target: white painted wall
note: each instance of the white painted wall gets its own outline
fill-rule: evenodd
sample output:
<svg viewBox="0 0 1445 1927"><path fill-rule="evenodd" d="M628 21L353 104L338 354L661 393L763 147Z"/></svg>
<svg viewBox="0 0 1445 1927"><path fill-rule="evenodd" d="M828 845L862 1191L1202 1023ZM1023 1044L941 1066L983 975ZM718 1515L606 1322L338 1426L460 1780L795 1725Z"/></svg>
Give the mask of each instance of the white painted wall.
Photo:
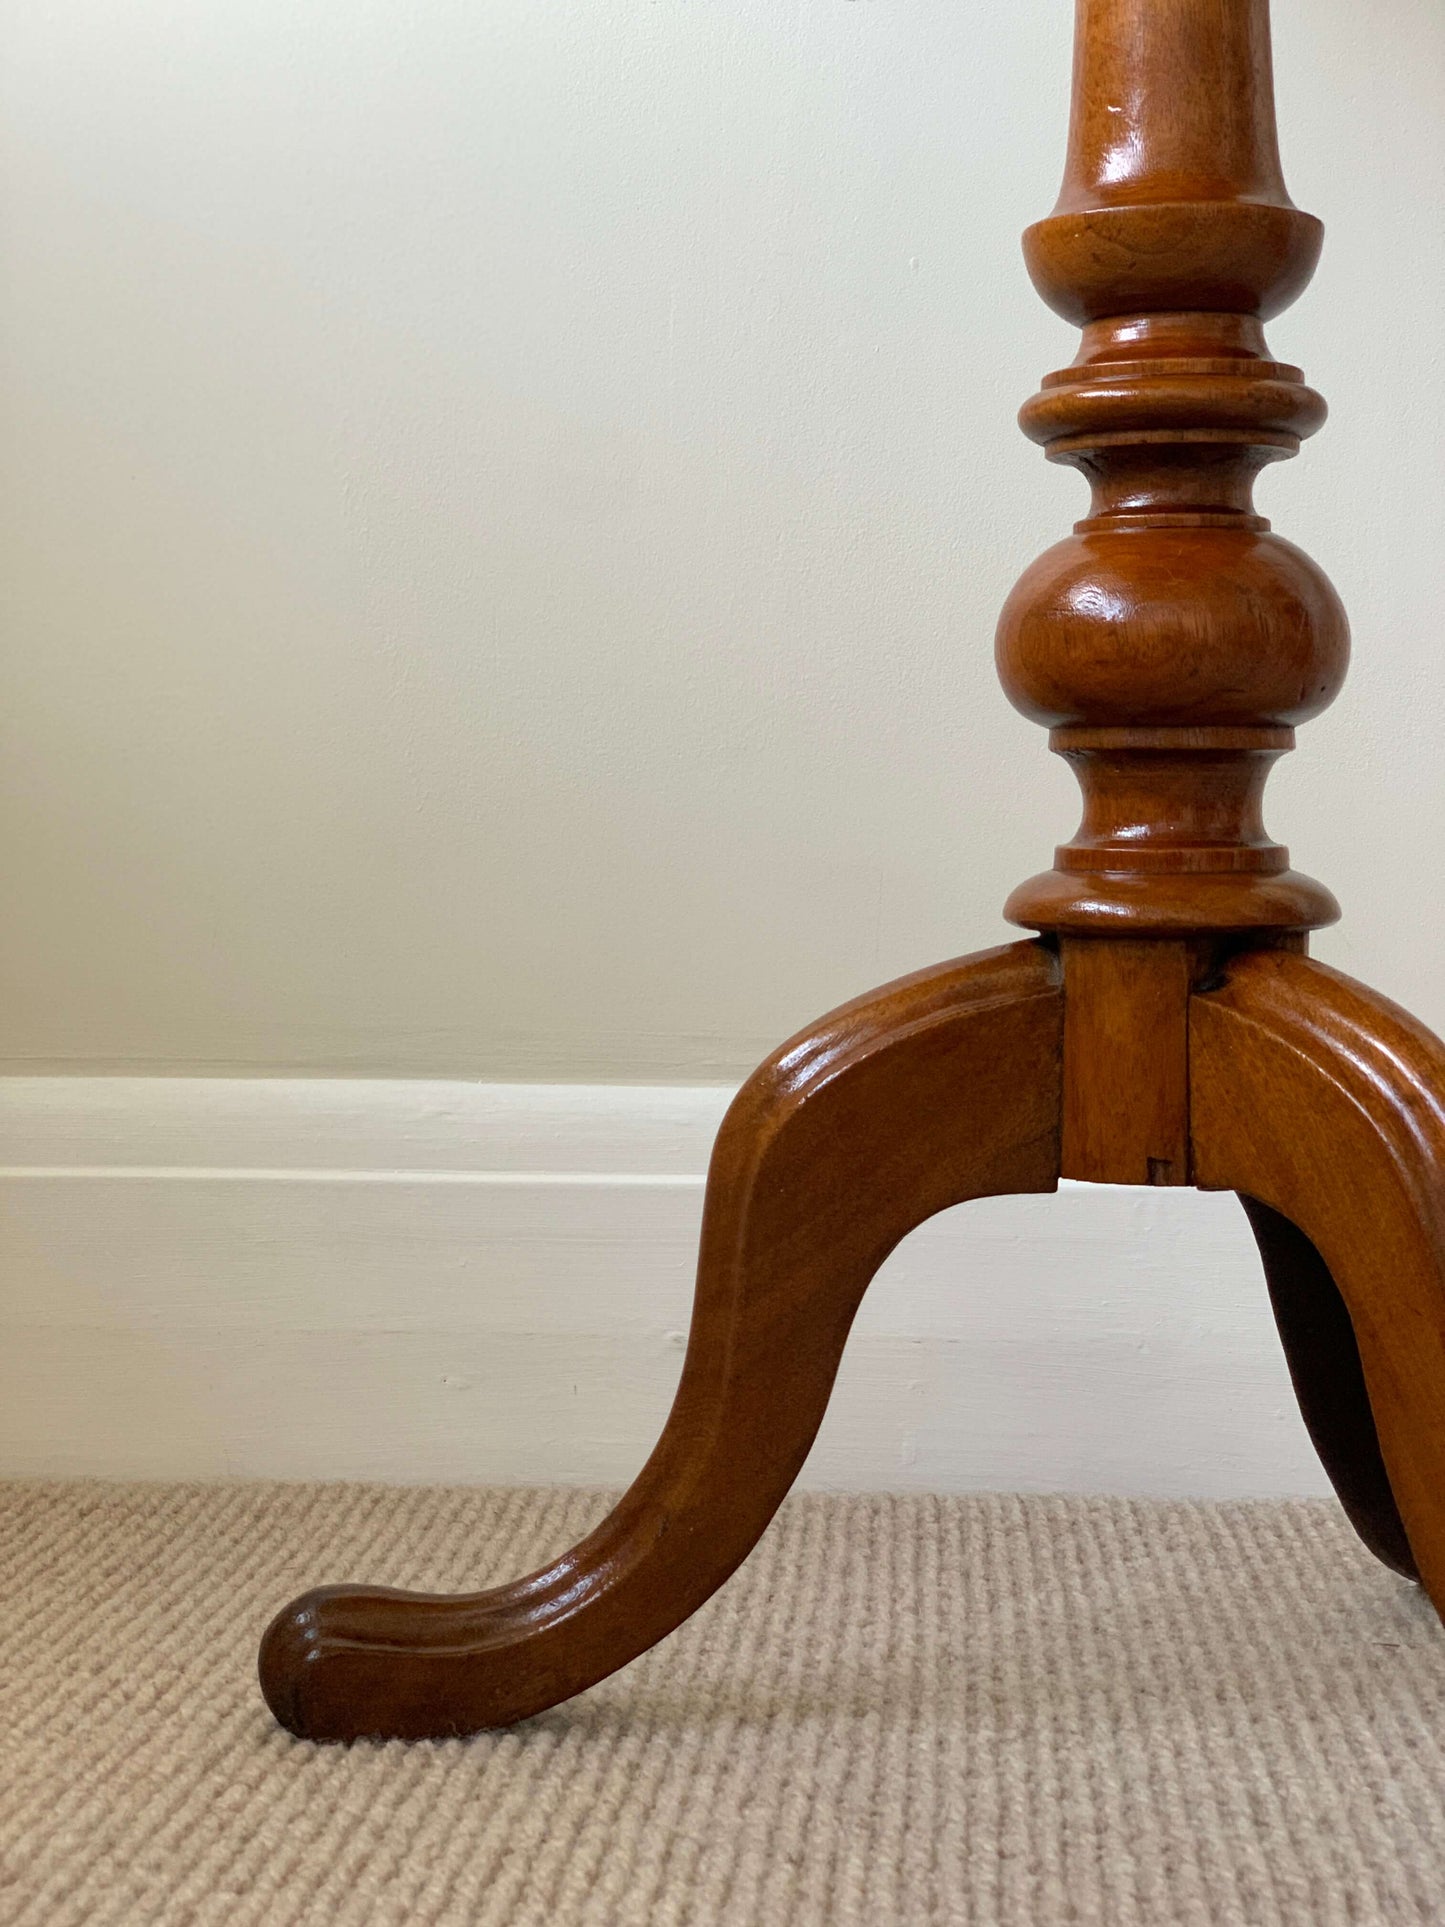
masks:
<svg viewBox="0 0 1445 1927"><path fill-rule="evenodd" d="M1013 411L1075 342L1028 288L1016 236L1051 204L1063 156L1069 0L48 0L0 18L0 641L0 1064L17 1069L365 1073L575 1081L731 1079L816 1012L897 972L998 940L1002 899L1073 828L1073 782L995 688L990 633L1010 581L1080 511L1083 490L1017 435ZM1262 484L1265 509L1331 569L1357 621L1358 663L1344 697L1274 778L1272 826L1339 893L1349 919L1318 948L1445 1027L1445 779L1440 607L1445 10L1431 0L1275 0L1283 146L1293 191L1330 229L1317 284L1271 332L1334 404L1326 433Z"/></svg>
<svg viewBox="0 0 1445 1927"><path fill-rule="evenodd" d="M1073 826L1073 784L994 685L994 615L1016 573L1080 511L1081 488L1021 440L1013 411L1074 347L1025 282L1016 234L1051 204L1063 153L1069 0L16 0L0 18L0 1069L142 1076L3 1081L0 1470L622 1478L638 1466L671 1394L690 1285L702 1147L718 1096L656 1089L732 1081L793 1028L878 980L999 939L1001 901ZM1433 0L1275 0L1283 146L1294 193L1330 227L1317 285L1271 332L1335 405L1326 434L1262 485L1265 509L1330 567L1355 615L1360 653L1347 693L1274 778L1272 826L1340 894L1349 920L1317 947L1445 1027L1441 600L1444 14ZM869 1299L810 1478L820 1482L1236 1492L1316 1489L1241 1220L1227 1200L1080 1192L953 1213L908 1241ZM420 1150L408 1121L427 1076L596 1086L554 1140L493 1086L454 1087ZM538 1144L535 1185L503 1167ZM475 1106L507 1125L475 1140Z"/></svg>
<svg viewBox="0 0 1445 1927"><path fill-rule="evenodd" d="M713 1087L479 1085L404 1080L0 1079L0 1475L367 1477L406 1480L625 1482L641 1467L667 1411L682 1361L707 1150L730 1091ZM1057 1196L983 1200L939 1216L903 1243L869 1288L804 1484L832 1488L1061 1490L1235 1496L1327 1490L1295 1409L1244 1217L1232 1197L1069 1185Z"/></svg>

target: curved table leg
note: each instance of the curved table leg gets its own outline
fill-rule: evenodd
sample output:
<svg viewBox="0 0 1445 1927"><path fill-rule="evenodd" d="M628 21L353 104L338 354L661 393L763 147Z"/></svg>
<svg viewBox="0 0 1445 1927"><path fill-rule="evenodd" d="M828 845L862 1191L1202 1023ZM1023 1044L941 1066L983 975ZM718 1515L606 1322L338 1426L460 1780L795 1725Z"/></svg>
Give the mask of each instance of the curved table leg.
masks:
<svg viewBox="0 0 1445 1927"><path fill-rule="evenodd" d="M1438 1610L1445 1610L1445 1045L1405 1012L1347 977L1295 953L1259 950L1233 959L1220 989L1195 994L1190 1005L1191 1128L1196 1182L1205 1187L1237 1190L1298 1230L1293 1244L1266 1218L1266 1255L1306 1416L1361 1534L1388 1563L1415 1569ZM1372 1470L1358 1406L1325 1416L1331 1378L1350 1404L1350 1364L1338 1324L1311 1352L1299 1313L1298 1293L1322 1290L1322 1280L1333 1280L1348 1317L1385 1473L1383 1487ZM1392 1535L1391 1510L1403 1525L1404 1547Z"/></svg>
<svg viewBox="0 0 1445 1927"><path fill-rule="evenodd" d="M1349 1312L1319 1252L1298 1227L1256 1198L1240 1196L1261 1254L1275 1317L1303 1420L1342 1506L1362 1541L1383 1563L1412 1580L1419 1576L1386 1472Z"/></svg>
<svg viewBox="0 0 1445 1927"><path fill-rule="evenodd" d="M1059 1166L1062 998L1055 959L1042 944L1026 941L917 975L846 1006L779 1050L744 1086L721 1127L709 1171L692 1326L679 1389L660 1441L637 1480L595 1532L540 1572L473 1596L431 1596L378 1588L330 1587L309 1593L280 1612L263 1639L259 1667L264 1697L283 1726L310 1739L447 1736L518 1721L587 1688L661 1640L708 1598L748 1555L791 1485L819 1427L851 1322L866 1285L896 1242L940 1209L983 1195L1055 1189Z"/></svg>

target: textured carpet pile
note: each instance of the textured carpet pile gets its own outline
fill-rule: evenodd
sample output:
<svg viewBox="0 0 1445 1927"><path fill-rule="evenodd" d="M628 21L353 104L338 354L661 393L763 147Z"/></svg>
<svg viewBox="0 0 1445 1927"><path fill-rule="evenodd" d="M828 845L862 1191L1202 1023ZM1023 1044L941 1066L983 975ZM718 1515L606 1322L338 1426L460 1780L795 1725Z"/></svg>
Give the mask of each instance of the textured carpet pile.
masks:
<svg viewBox="0 0 1445 1927"><path fill-rule="evenodd" d="M1370 1561L1329 1504L1207 1505L1027 1498L820 1498L792 1500L744 1571L677 1636L591 1693L509 1732L438 1745L311 1747L276 1729L254 1686L254 1642L276 1605L308 1583L346 1578L453 1587L512 1578L572 1541L606 1509L603 1494L519 1490L17 1483L0 1487L0 1921L19 1927L543 1927L781 1923L780 1927L1239 1923L1243 1925L1445 1922L1445 1635L1421 1595Z"/></svg>

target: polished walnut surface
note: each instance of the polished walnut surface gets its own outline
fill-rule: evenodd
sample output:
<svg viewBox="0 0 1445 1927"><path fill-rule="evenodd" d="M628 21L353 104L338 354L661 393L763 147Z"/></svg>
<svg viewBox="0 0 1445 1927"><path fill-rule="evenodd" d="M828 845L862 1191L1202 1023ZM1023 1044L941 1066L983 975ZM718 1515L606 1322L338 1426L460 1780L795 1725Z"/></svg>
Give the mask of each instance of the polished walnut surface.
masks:
<svg viewBox="0 0 1445 1927"><path fill-rule="evenodd" d="M1061 1178L1236 1190L1254 1228L1299 1404L1330 1477L1366 1545L1445 1606L1445 1046L1384 999L1306 956L1308 932L1339 915L1327 888L1294 872L1263 826L1262 795L1271 765L1338 692L1348 661L1348 622L1326 575L1254 511L1251 485L1264 464L1294 455L1326 413L1298 369L1272 359L1262 327L1308 285L1323 231L1285 192L1275 131L1267 0L1079 0L1068 160L1057 207L1025 235L1027 266L1043 299L1083 331L1078 355L1022 409L1024 433L1091 484L1090 513L1025 572L1002 610L996 646L1004 690L1076 770L1085 800L1079 831L1007 904L1033 938L913 976L849 1004L780 1048L745 1084L722 1126L710 1167L692 1327L679 1393L655 1453L607 1520L547 1569L477 1595L430 1597L368 1587L323 1587L284 1608L265 1635L259 1664L266 1700L285 1726L316 1739L443 1736L519 1720L587 1688L671 1632L727 1579L766 1528L812 1445L861 1293L894 1244L933 1212L986 1194L1053 1190Z"/></svg>
<svg viewBox="0 0 1445 1927"><path fill-rule="evenodd" d="M1092 487L1091 513L1028 570L1006 602L996 651L1004 689L1021 712L1046 725L1084 788L1085 820L1050 872L1025 884L1009 899L1009 917L1041 932L1308 930L1339 914L1327 889L1289 871L1287 853L1265 835L1260 800L1270 765L1339 691L1348 660L1348 620L1324 572L1255 513L1251 489L1262 466L1292 456L1325 419L1325 405L1294 367L1272 360L1261 324L1303 290L1320 254L1321 224L1292 206L1281 173L1275 132L1266 0L1080 0L1068 162L1057 208L1025 235L1027 265L1043 298L1084 329L1079 354L1022 409L1022 428L1054 460L1080 469Z"/></svg>

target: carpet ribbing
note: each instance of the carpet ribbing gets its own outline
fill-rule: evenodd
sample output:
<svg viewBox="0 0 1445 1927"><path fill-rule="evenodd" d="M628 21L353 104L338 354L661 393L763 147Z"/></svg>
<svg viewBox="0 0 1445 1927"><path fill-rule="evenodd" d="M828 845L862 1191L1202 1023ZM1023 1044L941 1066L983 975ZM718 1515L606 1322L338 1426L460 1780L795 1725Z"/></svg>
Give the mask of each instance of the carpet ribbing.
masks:
<svg viewBox="0 0 1445 1927"><path fill-rule="evenodd" d="M1332 1505L1159 1503L1051 1498L804 1497L791 1501L744 1570L672 1640L588 1694L509 1732L438 1744L322 1748L294 1741L273 1725L254 1686L254 1644L273 1608L307 1583L352 1578L451 1588L514 1577L572 1541L606 1509L605 1495L553 1489L0 1484L0 1761L0 1920L17 1927L703 1927L1086 1923L1338 1927L1445 1919L1445 1635L1421 1593L1372 1563Z"/></svg>

